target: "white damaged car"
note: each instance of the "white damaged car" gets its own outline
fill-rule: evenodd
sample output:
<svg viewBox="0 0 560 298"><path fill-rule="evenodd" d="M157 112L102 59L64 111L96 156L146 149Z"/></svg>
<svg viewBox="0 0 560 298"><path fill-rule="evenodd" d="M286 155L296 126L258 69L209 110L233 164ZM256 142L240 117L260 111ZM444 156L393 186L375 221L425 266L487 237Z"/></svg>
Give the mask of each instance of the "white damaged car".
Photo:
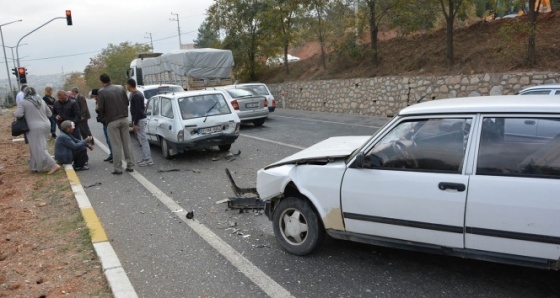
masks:
<svg viewBox="0 0 560 298"><path fill-rule="evenodd" d="M258 171L256 188L260 198L265 201L265 212L272 222L276 240L284 250L297 255L305 255L317 248L326 233L335 238L371 244L558 270L560 266L560 153L560 106L554 98L547 96L500 96L436 100L407 107L373 136L332 137ZM557 132L553 134L539 133L539 129ZM529 129L537 130L534 134L524 133Z"/></svg>

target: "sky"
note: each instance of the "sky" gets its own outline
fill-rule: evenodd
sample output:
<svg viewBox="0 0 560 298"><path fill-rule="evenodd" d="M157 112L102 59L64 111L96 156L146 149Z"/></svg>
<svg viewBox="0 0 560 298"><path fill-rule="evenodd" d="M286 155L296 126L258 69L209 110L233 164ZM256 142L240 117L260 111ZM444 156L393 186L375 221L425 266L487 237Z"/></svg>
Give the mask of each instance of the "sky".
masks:
<svg viewBox="0 0 560 298"><path fill-rule="evenodd" d="M21 19L23 21L1 26L4 42L7 47L15 47L22 37L56 17L65 17L53 21L22 39L19 48L20 66L28 68L28 74L44 75L77 72L82 72L89 63L90 59L94 57L110 44L119 44L127 41L131 43L150 43L149 33L151 33L155 52L166 52L179 49L178 23L169 19L177 19L178 13L182 44L191 43L197 38L198 28L205 18L206 11L215 0L46 0L0 0L0 25ZM0 80L7 78L4 56L0 46ZM13 65L11 48L6 48L10 76L14 79L12 72ZM65 10L72 10L73 26L66 25ZM12 50L16 57L16 47Z"/></svg>

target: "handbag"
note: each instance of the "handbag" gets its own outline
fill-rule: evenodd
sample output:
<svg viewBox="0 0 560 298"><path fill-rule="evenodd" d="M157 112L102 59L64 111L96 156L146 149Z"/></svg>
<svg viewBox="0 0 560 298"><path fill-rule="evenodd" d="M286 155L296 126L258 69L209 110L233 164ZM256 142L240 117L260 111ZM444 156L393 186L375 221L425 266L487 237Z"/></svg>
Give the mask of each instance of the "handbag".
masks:
<svg viewBox="0 0 560 298"><path fill-rule="evenodd" d="M29 131L29 130L25 117L20 117L12 123L12 136L18 136L25 133Z"/></svg>

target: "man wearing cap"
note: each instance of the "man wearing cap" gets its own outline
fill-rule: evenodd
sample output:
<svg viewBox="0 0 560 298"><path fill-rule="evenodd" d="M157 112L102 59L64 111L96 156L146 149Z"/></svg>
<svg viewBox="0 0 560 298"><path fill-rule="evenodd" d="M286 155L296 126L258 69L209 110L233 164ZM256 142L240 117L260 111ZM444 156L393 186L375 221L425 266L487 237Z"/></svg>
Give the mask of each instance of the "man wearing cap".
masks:
<svg viewBox="0 0 560 298"><path fill-rule="evenodd" d="M128 117L128 111L129 101L126 92L122 86L115 85L111 84L110 77L106 74L101 74L100 80L103 87L98 91L98 104L99 114L102 120L107 124L109 137L113 150L113 170L112 174L117 175L122 174L122 158L123 152L126 162L126 172L133 172L134 163L132 157L130 146L130 141Z"/></svg>

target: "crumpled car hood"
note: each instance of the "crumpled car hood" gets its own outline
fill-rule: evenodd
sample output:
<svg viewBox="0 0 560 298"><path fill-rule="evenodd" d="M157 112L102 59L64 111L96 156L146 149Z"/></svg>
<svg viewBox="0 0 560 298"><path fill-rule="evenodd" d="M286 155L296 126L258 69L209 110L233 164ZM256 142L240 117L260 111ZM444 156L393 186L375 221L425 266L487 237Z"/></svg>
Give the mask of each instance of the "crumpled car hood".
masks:
<svg viewBox="0 0 560 298"><path fill-rule="evenodd" d="M347 157L356 149L365 143L371 136L345 136L341 137L331 137L307 148L299 152L274 163L264 168L267 169L283 165L300 163L313 161L316 160L323 160Z"/></svg>

